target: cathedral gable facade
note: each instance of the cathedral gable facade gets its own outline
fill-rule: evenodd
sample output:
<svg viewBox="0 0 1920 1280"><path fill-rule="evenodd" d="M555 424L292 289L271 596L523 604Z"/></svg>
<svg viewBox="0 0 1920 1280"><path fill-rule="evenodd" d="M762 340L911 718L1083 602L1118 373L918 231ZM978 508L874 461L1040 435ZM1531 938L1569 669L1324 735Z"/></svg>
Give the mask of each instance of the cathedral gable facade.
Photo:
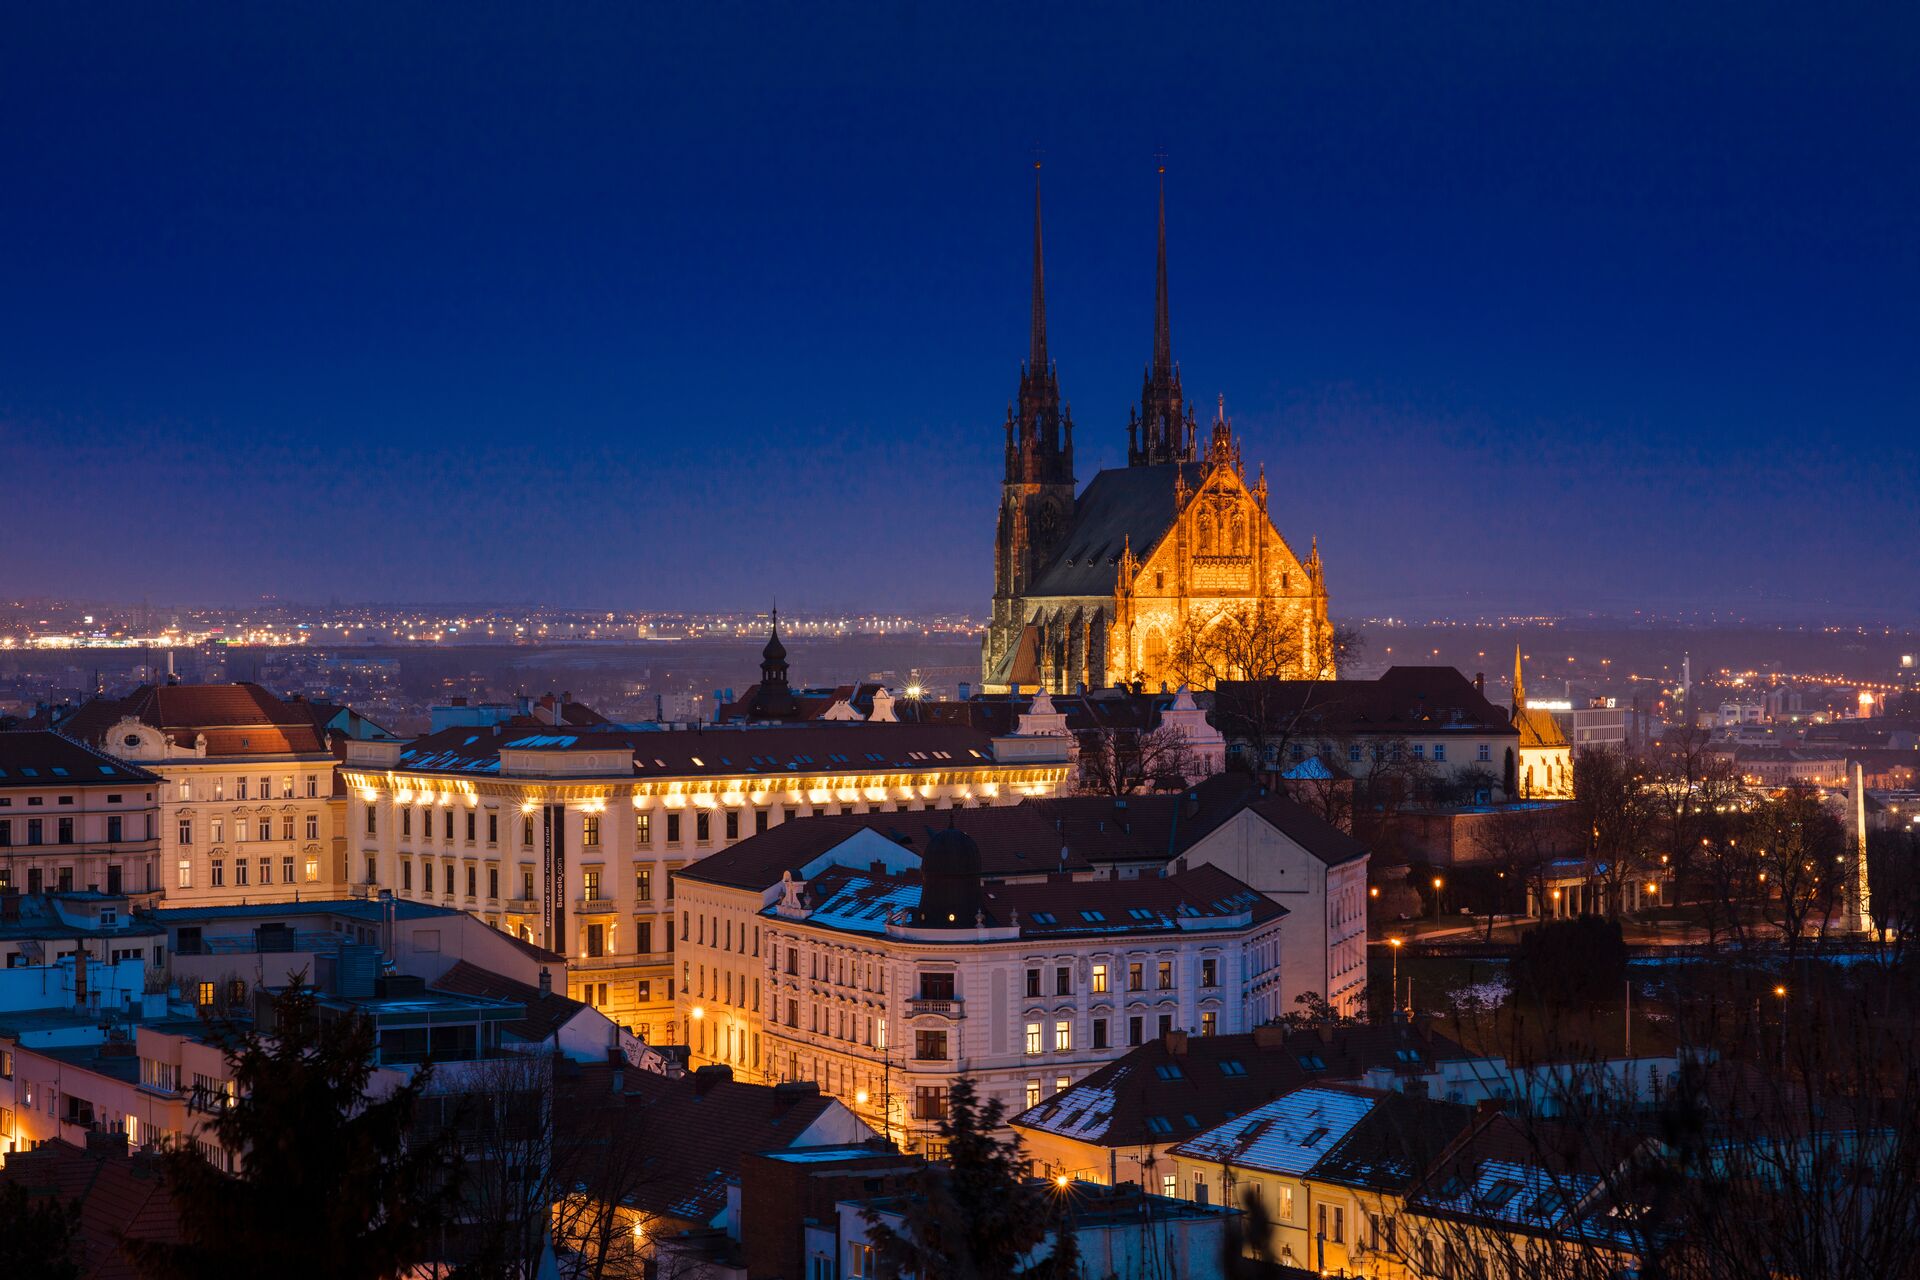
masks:
<svg viewBox="0 0 1920 1280"><path fill-rule="evenodd" d="M1166 296L1164 192L1161 207L1154 352L1128 432L1128 466L1100 471L1078 494L1072 470L1072 421L1059 396L1057 371L1047 356L1039 205L1036 191L1032 349L1006 422L1006 466L997 532L993 612L982 651L982 683L987 692L1042 689L1056 693L1123 684L1207 686L1213 679L1257 675L1332 678L1334 656L1318 547L1302 562L1269 518L1264 473L1250 485L1222 402L1204 450L1196 448L1195 414L1181 392L1179 368L1172 362ZM1262 653L1279 658L1255 671L1237 669L1234 646L1210 644L1224 626L1263 631Z"/></svg>

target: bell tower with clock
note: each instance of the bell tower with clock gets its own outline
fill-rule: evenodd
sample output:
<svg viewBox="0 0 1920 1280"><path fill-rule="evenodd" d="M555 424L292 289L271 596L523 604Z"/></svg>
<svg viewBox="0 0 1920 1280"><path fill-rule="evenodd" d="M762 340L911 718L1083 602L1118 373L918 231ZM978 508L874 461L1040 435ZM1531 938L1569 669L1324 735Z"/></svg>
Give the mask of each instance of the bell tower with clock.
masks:
<svg viewBox="0 0 1920 1280"><path fill-rule="evenodd" d="M992 618L984 646L990 655L999 655L1016 642L1024 622L1021 599L1040 571L1051 560L1073 516L1075 499L1071 416L1060 395L1056 368L1048 357L1039 181L1036 167L1030 355L1021 372L1017 397L1005 419L1005 469L996 538L995 583Z"/></svg>

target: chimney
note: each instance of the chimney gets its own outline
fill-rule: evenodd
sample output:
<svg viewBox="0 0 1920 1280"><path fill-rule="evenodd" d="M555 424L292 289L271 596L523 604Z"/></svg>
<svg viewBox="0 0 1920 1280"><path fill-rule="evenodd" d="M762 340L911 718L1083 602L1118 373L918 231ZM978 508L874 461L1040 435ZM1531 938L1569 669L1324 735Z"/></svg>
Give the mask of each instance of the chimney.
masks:
<svg viewBox="0 0 1920 1280"><path fill-rule="evenodd" d="M1334 1038L1334 1028L1332 1023L1323 1021L1317 1024L1315 1029L1322 1043L1330 1045Z"/></svg>
<svg viewBox="0 0 1920 1280"><path fill-rule="evenodd" d="M1183 1030L1170 1030L1166 1033L1165 1042L1166 1049L1170 1056L1177 1057L1184 1057L1188 1049L1188 1033Z"/></svg>
<svg viewBox="0 0 1920 1280"><path fill-rule="evenodd" d="M550 970L543 966L539 972L538 984L541 996L552 995L552 978Z"/></svg>
<svg viewBox="0 0 1920 1280"><path fill-rule="evenodd" d="M74 976L74 1001L76 1009L84 1009L88 1001L87 978L88 953L86 948L85 939L77 940Z"/></svg>
<svg viewBox="0 0 1920 1280"><path fill-rule="evenodd" d="M85 1150L91 1155L124 1156L128 1155L127 1136L123 1129L111 1129L107 1130L91 1129L86 1134Z"/></svg>
<svg viewBox="0 0 1920 1280"><path fill-rule="evenodd" d="M1253 1029L1254 1044L1256 1048L1264 1050L1276 1050L1284 1047L1287 1030L1283 1024L1260 1024Z"/></svg>
<svg viewBox="0 0 1920 1280"><path fill-rule="evenodd" d="M730 1066L723 1064L708 1064L700 1067L695 1071L694 1079L696 1096L705 1096L715 1085L732 1082L733 1074Z"/></svg>

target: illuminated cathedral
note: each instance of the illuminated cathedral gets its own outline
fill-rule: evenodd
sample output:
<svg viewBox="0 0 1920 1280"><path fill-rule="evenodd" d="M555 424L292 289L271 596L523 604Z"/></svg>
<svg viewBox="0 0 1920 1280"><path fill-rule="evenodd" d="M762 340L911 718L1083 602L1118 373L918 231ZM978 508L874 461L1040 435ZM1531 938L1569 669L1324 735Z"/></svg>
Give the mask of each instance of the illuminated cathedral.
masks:
<svg viewBox="0 0 1920 1280"><path fill-rule="evenodd" d="M1265 469L1250 483L1222 399L1203 441L1170 349L1164 179L1160 196L1154 347L1128 427L1128 466L1099 471L1083 491L1076 492L1071 412L1061 398L1057 369L1048 356L1040 201L1036 185L1030 353L1005 422L1005 471L998 519L992 618L982 646L982 681L987 692L1043 689L1053 692L1135 683L1172 686L1192 670L1176 659L1210 628L1235 617L1287 629L1285 670L1220 673L1330 679L1336 674L1326 589L1317 544L1302 561L1269 517Z"/></svg>

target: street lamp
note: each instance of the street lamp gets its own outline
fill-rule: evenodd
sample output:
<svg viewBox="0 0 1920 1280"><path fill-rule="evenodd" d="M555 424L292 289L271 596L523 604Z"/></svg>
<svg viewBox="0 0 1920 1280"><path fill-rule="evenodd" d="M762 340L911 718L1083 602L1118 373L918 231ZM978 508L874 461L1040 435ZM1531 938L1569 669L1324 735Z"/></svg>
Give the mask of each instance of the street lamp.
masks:
<svg viewBox="0 0 1920 1280"><path fill-rule="evenodd" d="M1432 881L1432 886L1434 890L1434 914L1436 921L1441 913L1441 892L1444 882L1443 877L1435 876Z"/></svg>
<svg viewBox="0 0 1920 1280"><path fill-rule="evenodd" d="M1396 937L1388 939L1390 945L1392 961L1392 984L1390 989L1392 1008L1397 1011L1398 1005L1397 964L1399 951L1403 945L1403 939Z"/></svg>

